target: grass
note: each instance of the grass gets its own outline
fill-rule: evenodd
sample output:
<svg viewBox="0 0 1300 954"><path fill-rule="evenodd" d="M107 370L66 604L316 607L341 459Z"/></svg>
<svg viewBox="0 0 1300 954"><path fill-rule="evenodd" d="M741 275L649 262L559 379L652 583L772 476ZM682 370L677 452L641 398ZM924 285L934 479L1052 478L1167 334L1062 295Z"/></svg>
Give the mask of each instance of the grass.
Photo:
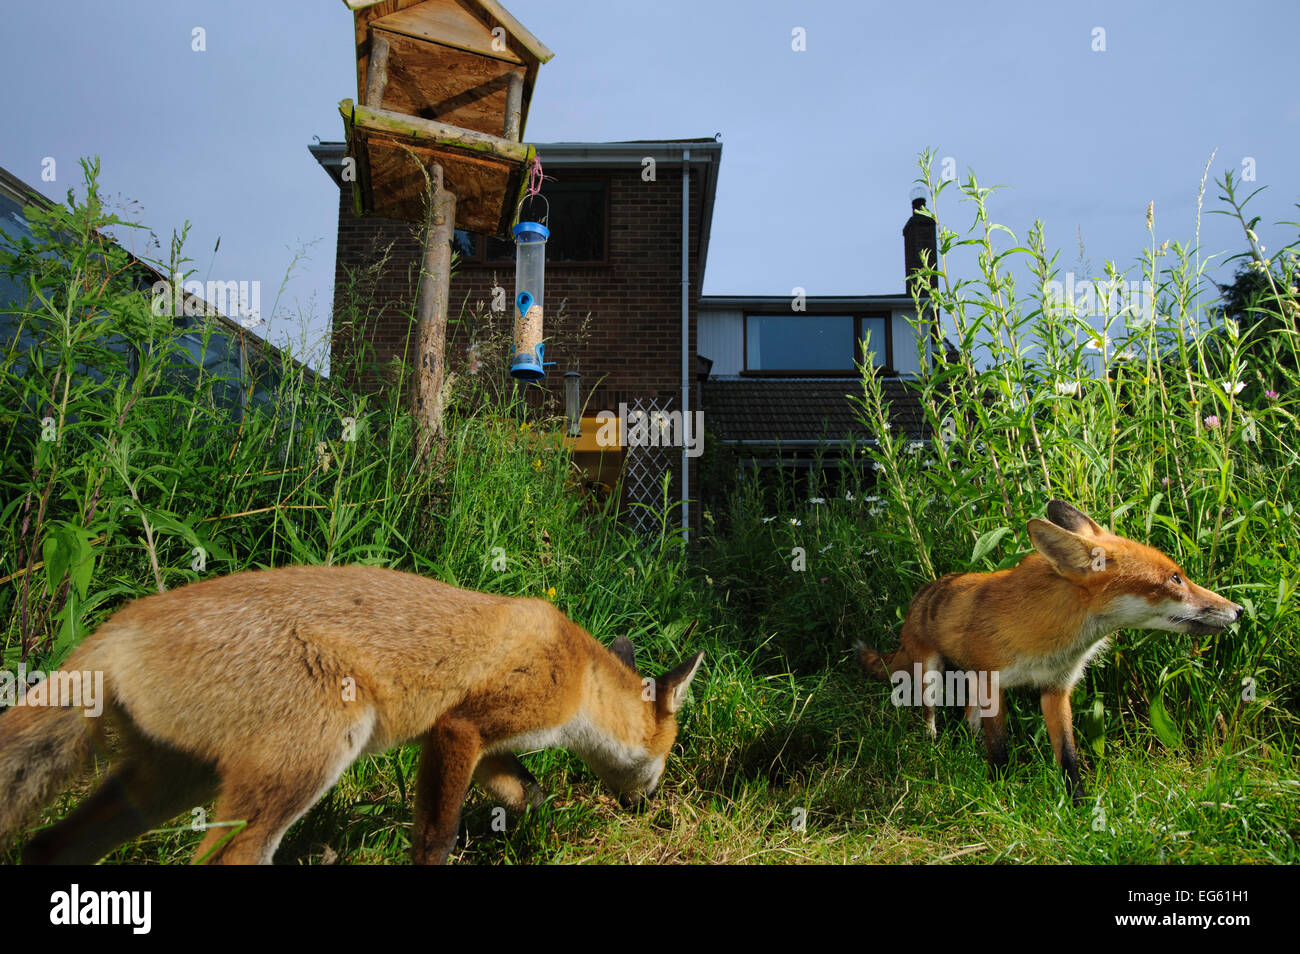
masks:
<svg viewBox="0 0 1300 954"><path fill-rule="evenodd" d="M689 553L670 529L643 541L608 518L576 485L554 421L533 415L499 382L501 358L485 340L481 376L462 375L450 409L446 463L428 472L414 466L401 388L357 396L289 367L276 372L271 403L232 418L220 399L233 385L218 373L184 372L179 334L129 282L129 265L97 235L108 221L88 174L85 202L51 215L33 247L0 262L36 291L19 314L25 342L0 354L1 425L0 648L6 666L53 667L124 599L240 568L291 563L383 563L481 590L548 597L605 643L629 634L643 671L656 674L698 648L707 652L658 796L643 813L624 813L576 758L555 750L524 757L550 797L542 808L507 819L476 789L469 799L454 863L1276 863L1297 861L1297 735L1297 518L1295 257L1256 255L1272 290L1232 327L1215 314L1193 249L1152 244L1137 268L1154 289L1155 322L1125 320L1111 342L1096 338L1094 319L1041 294L1057 272L1040 230L1013 242L988 216L992 193L976 183L930 183L940 221L939 304L962 347L917 382L931 436L919 444L882 428L887 412L873 376L861 381L862 415L882 441L859 449L837 475L812 482L739 480L706 511L702 538ZM1010 694L1008 772L994 779L956 710L941 713L939 740L925 738L916 712L891 706L888 686L863 679L848 653L855 638L889 648L912 592L937 573L1012 565L1028 548L1023 525L1054 495L1068 498L1117 531L1166 549L1200 582L1248 606L1240 626L1210 638L1125 631L1074 692L1075 722L1091 803L1070 803L1032 694ZM406 863L416 747L362 758L283 841L279 863ZM115 863L187 863L201 836L184 816L110 855ZM947 257L964 248L983 253L976 278L949 282ZM340 322L365 314L365 274L340 296ZM943 226L952 189L976 223L963 237ZM89 777L45 809L42 824L70 810L95 782ZM105 342L117 334L138 346L135 372ZM1227 179L1224 206L1251 226ZM1022 294L1014 278L1027 270L1038 284ZM679 643L690 620L699 620L688 647ZM96 380L85 367L116 369Z"/></svg>

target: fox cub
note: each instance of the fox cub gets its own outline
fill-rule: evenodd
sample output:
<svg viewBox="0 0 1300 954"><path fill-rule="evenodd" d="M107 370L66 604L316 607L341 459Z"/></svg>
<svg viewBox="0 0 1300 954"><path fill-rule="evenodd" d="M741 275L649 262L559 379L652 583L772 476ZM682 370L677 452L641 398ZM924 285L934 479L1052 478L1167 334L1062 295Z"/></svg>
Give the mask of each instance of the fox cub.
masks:
<svg viewBox="0 0 1300 954"><path fill-rule="evenodd" d="M1114 631L1131 627L1197 634L1221 631L1241 618L1243 607L1193 583L1175 562L1154 548L1111 534L1069 503L1054 499L1047 505L1047 520L1031 519L1027 527L1034 549L1015 568L988 573L949 574L923 587L913 598L901 632L900 648L888 658L865 646L857 647L859 661L869 675L884 680L915 678L942 684L944 666L963 671L971 681L997 673L990 705L983 709L967 695L966 719L976 733L982 722L988 759L995 767L1006 763L1004 690L1026 685L1041 690L1041 706L1055 755L1076 800L1083 797L1073 739L1070 694L1091 659L1103 650ZM927 700L923 707L926 731L935 736L935 707Z"/></svg>
<svg viewBox="0 0 1300 954"><path fill-rule="evenodd" d="M414 862L442 864L455 844L463 800L472 779L514 811L541 802L540 788L515 753L558 745L574 751L626 804L655 791L677 731L676 714L702 661L702 652L653 681L634 670L634 648L624 636L607 649L545 600L486 595L384 568L297 566L237 573L139 599L115 613L69 657L64 670L101 673L106 701L101 719L76 708L19 704L0 717L0 842L104 747L106 721L121 753L106 781L63 820L33 836L23 851L24 862L91 863L125 841L217 795L216 821L245 824L210 828L195 856L221 863L270 863L285 830L317 801L358 757L416 739L423 745L415 787Z"/></svg>

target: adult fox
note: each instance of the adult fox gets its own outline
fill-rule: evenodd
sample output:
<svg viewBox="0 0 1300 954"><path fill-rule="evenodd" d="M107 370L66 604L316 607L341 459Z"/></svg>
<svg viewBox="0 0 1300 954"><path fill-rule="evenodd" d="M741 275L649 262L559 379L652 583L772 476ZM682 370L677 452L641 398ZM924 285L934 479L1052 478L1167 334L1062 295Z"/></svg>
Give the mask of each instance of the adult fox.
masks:
<svg viewBox="0 0 1300 954"><path fill-rule="evenodd" d="M1004 690L1019 686L1036 687L1057 762L1068 779L1073 797L1084 797L1074 749L1070 695L1091 659L1104 648L1111 633L1129 627L1199 634L1221 631L1239 619L1244 608L1192 582L1176 563L1160 551L1106 531L1085 514L1062 500L1052 500L1047 507L1048 520L1030 519L1028 533L1037 552L1029 554L1014 568L990 573L949 574L924 586L913 598L901 632L899 650L887 658L865 646L856 647L861 665L871 676L890 681L918 666L925 673L944 670L944 664L971 674L998 674L993 710L984 714L972 700L966 707L967 720L974 732L983 726L988 759L994 767L1006 763ZM930 736L936 735L934 706L926 703L923 716Z"/></svg>
<svg viewBox="0 0 1300 954"><path fill-rule="evenodd" d="M546 601L484 594L384 568L299 566L237 573L139 599L112 615L68 660L63 669L104 673L105 714L94 720L76 708L20 706L0 715L0 839L10 835L103 745L102 722L112 720L123 751L108 780L65 819L32 837L22 856L25 862L90 863L122 843L217 794L216 821L247 823L230 839L230 827L212 827L195 854L219 863L269 863L286 829L316 802L356 758L415 738L422 741L412 842L415 863L444 863L455 842L463 800L472 778L514 811L541 801L540 790L515 753L554 745L571 749L625 801L654 792L677 731L675 716L702 661L703 652L654 681L636 674L631 641L621 636L609 650Z"/></svg>

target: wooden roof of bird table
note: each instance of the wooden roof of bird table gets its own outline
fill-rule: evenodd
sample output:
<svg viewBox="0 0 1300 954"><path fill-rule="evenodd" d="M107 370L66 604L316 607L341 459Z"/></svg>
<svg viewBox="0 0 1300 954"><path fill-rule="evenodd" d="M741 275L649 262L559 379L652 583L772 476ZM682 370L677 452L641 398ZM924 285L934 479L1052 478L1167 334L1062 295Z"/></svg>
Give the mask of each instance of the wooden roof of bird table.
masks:
<svg viewBox="0 0 1300 954"><path fill-rule="evenodd" d="M425 171L435 162L442 166L444 185L457 195L456 228L499 235L507 231L526 185L526 172L535 152L521 140L539 65L554 55L494 0L343 0L354 13L359 101L340 102L351 156L357 161L356 211L415 221L424 220L428 187Z"/></svg>

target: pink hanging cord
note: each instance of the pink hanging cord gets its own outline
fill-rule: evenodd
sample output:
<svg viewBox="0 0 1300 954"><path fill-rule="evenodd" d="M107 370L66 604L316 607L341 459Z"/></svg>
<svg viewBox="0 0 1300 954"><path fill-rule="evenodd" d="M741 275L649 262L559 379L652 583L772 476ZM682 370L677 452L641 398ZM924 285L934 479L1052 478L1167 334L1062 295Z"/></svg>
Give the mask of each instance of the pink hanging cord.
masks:
<svg viewBox="0 0 1300 954"><path fill-rule="evenodd" d="M530 173L528 195L536 195L540 193L543 179L542 163L539 157L534 156L532 162Z"/></svg>

